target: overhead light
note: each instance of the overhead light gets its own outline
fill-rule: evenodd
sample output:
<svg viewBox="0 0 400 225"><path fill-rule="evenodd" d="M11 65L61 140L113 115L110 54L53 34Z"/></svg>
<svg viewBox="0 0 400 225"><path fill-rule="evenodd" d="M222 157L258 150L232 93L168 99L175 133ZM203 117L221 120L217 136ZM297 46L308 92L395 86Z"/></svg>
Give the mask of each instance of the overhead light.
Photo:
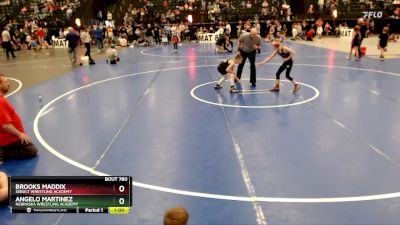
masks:
<svg viewBox="0 0 400 225"><path fill-rule="evenodd" d="M77 18L76 17L75 22L78 28L79 27L81 26L81 22L79 18Z"/></svg>

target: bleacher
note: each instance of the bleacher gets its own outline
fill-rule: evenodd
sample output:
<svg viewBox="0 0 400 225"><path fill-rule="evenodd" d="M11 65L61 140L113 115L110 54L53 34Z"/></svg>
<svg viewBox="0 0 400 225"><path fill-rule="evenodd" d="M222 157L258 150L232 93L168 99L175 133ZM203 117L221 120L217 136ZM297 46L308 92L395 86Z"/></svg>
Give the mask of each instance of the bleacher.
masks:
<svg viewBox="0 0 400 225"><path fill-rule="evenodd" d="M2 24L8 21L5 20L8 19L14 18L19 14L21 7L25 2L25 0L11 0L7 1L1 0L0 3L0 23Z"/></svg>
<svg viewBox="0 0 400 225"><path fill-rule="evenodd" d="M66 13L68 6L72 7L75 13L79 8L81 3L87 1L69 1L69 5L66 5L66 0L52 0L51 7L49 3L39 0L15 0L10 2L10 4L0 4L0 22L3 21L3 25L10 22L6 20L6 16L10 19L15 20L16 23L22 25L27 20L39 20L43 22L48 22L63 21L63 23L72 24L74 21L74 12L71 16L68 21Z"/></svg>

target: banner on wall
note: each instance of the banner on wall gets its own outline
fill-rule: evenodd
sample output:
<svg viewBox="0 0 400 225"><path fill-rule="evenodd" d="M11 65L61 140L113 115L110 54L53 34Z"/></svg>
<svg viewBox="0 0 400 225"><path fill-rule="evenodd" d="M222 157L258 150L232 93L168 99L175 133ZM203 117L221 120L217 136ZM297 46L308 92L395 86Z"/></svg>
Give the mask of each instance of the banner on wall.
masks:
<svg viewBox="0 0 400 225"><path fill-rule="evenodd" d="M340 30L340 38L352 38L353 33L353 29L345 28L341 29Z"/></svg>
<svg viewBox="0 0 400 225"><path fill-rule="evenodd" d="M51 41L53 41L53 47L56 48L68 48L68 42L64 39L59 39L55 38Z"/></svg>
<svg viewBox="0 0 400 225"><path fill-rule="evenodd" d="M217 32L218 33L202 33L197 35L197 40L198 38L199 43L215 43L219 38L221 34Z"/></svg>
<svg viewBox="0 0 400 225"><path fill-rule="evenodd" d="M363 11L362 13L364 14L363 18L368 19L370 18L381 19L383 15L383 12L381 11Z"/></svg>

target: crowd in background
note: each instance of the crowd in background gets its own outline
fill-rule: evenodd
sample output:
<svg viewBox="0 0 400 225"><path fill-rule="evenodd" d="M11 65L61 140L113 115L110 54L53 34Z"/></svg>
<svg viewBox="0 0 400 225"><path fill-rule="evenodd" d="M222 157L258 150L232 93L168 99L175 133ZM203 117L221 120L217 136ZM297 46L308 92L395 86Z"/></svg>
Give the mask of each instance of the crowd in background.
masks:
<svg viewBox="0 0 400 225"><path fill-rule="evenodd" d="M306 13L313 20L290 21L290 7L285 1L271 0L232 1L220 0L213 1L197 0L176 1L176 7L171 7L172 3L167 0L162 1L163 12L155 11L154 7L159 3L148 0L142 0L137 7L130 3L124 14L122 24L116 24L111 12L104 13L100 10L97 15L96 25L75 26L79 36L81 30L86 29L90 37L90 45L96 45L99 49L112 44L123 47L129 46L136 47L142 47L159 45L171 43L174 35L178 37L180 42L196 41L198 34L207 33L227 34L231 38L237 38L251 27L256 28L259 34L267 40L280 39L291 36L293 40L311 40L315 37L320 38L324 35L339 35L341 28L348 27L345 22L324 21L320 18L315 18L316 15L321 15L324 11L328 12L338 4L351 4L350 0L333 1L329 0L319 0L316 10L310 3ZM34 0L26 11L30 16L24 20L24 24L18 23L14 20L9 20L8 26L13 50L28 50L39 51L44 48L52 47L54 39L64 39L68 33L67 26L63 21L49 21L41 19L40 12L66 11L66 18L73 16L69 12L78 8L79 4L77 0ZM223 20L221 15L229 15L232 11L255 7L258 13L253 18L239 21L234 23ZM182 16L182 12L196 10L207 11L208 18L211 23L204 23L192 24L187 18ZM376 34L381 32L376 30L374 20L367 19L362 23L366 23L367 33ZM360 4L372 8L377 7L378 1L364 0ZM150 15L153 21L146 23ZM261 18L265 19L260 23Z"/></svg>

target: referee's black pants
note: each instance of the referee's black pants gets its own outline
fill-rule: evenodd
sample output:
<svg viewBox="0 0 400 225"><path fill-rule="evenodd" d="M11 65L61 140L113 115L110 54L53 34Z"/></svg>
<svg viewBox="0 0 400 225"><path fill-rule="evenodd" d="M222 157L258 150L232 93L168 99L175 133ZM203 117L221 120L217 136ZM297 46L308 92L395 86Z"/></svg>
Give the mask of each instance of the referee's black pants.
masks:
<svg viewBox="0 0 400 225"><path fill-rule="evenodd" d="M243 68L247 58L249 59L250 63L250 84L251 82L254 86L256 83L256 69L255 62L256 54L256 50L255 50L251 52L245 52L242 50L240 50L240 51L242 58L242 62L243 63L239 64L237 71L237 76L240 80Z"/></svg>

